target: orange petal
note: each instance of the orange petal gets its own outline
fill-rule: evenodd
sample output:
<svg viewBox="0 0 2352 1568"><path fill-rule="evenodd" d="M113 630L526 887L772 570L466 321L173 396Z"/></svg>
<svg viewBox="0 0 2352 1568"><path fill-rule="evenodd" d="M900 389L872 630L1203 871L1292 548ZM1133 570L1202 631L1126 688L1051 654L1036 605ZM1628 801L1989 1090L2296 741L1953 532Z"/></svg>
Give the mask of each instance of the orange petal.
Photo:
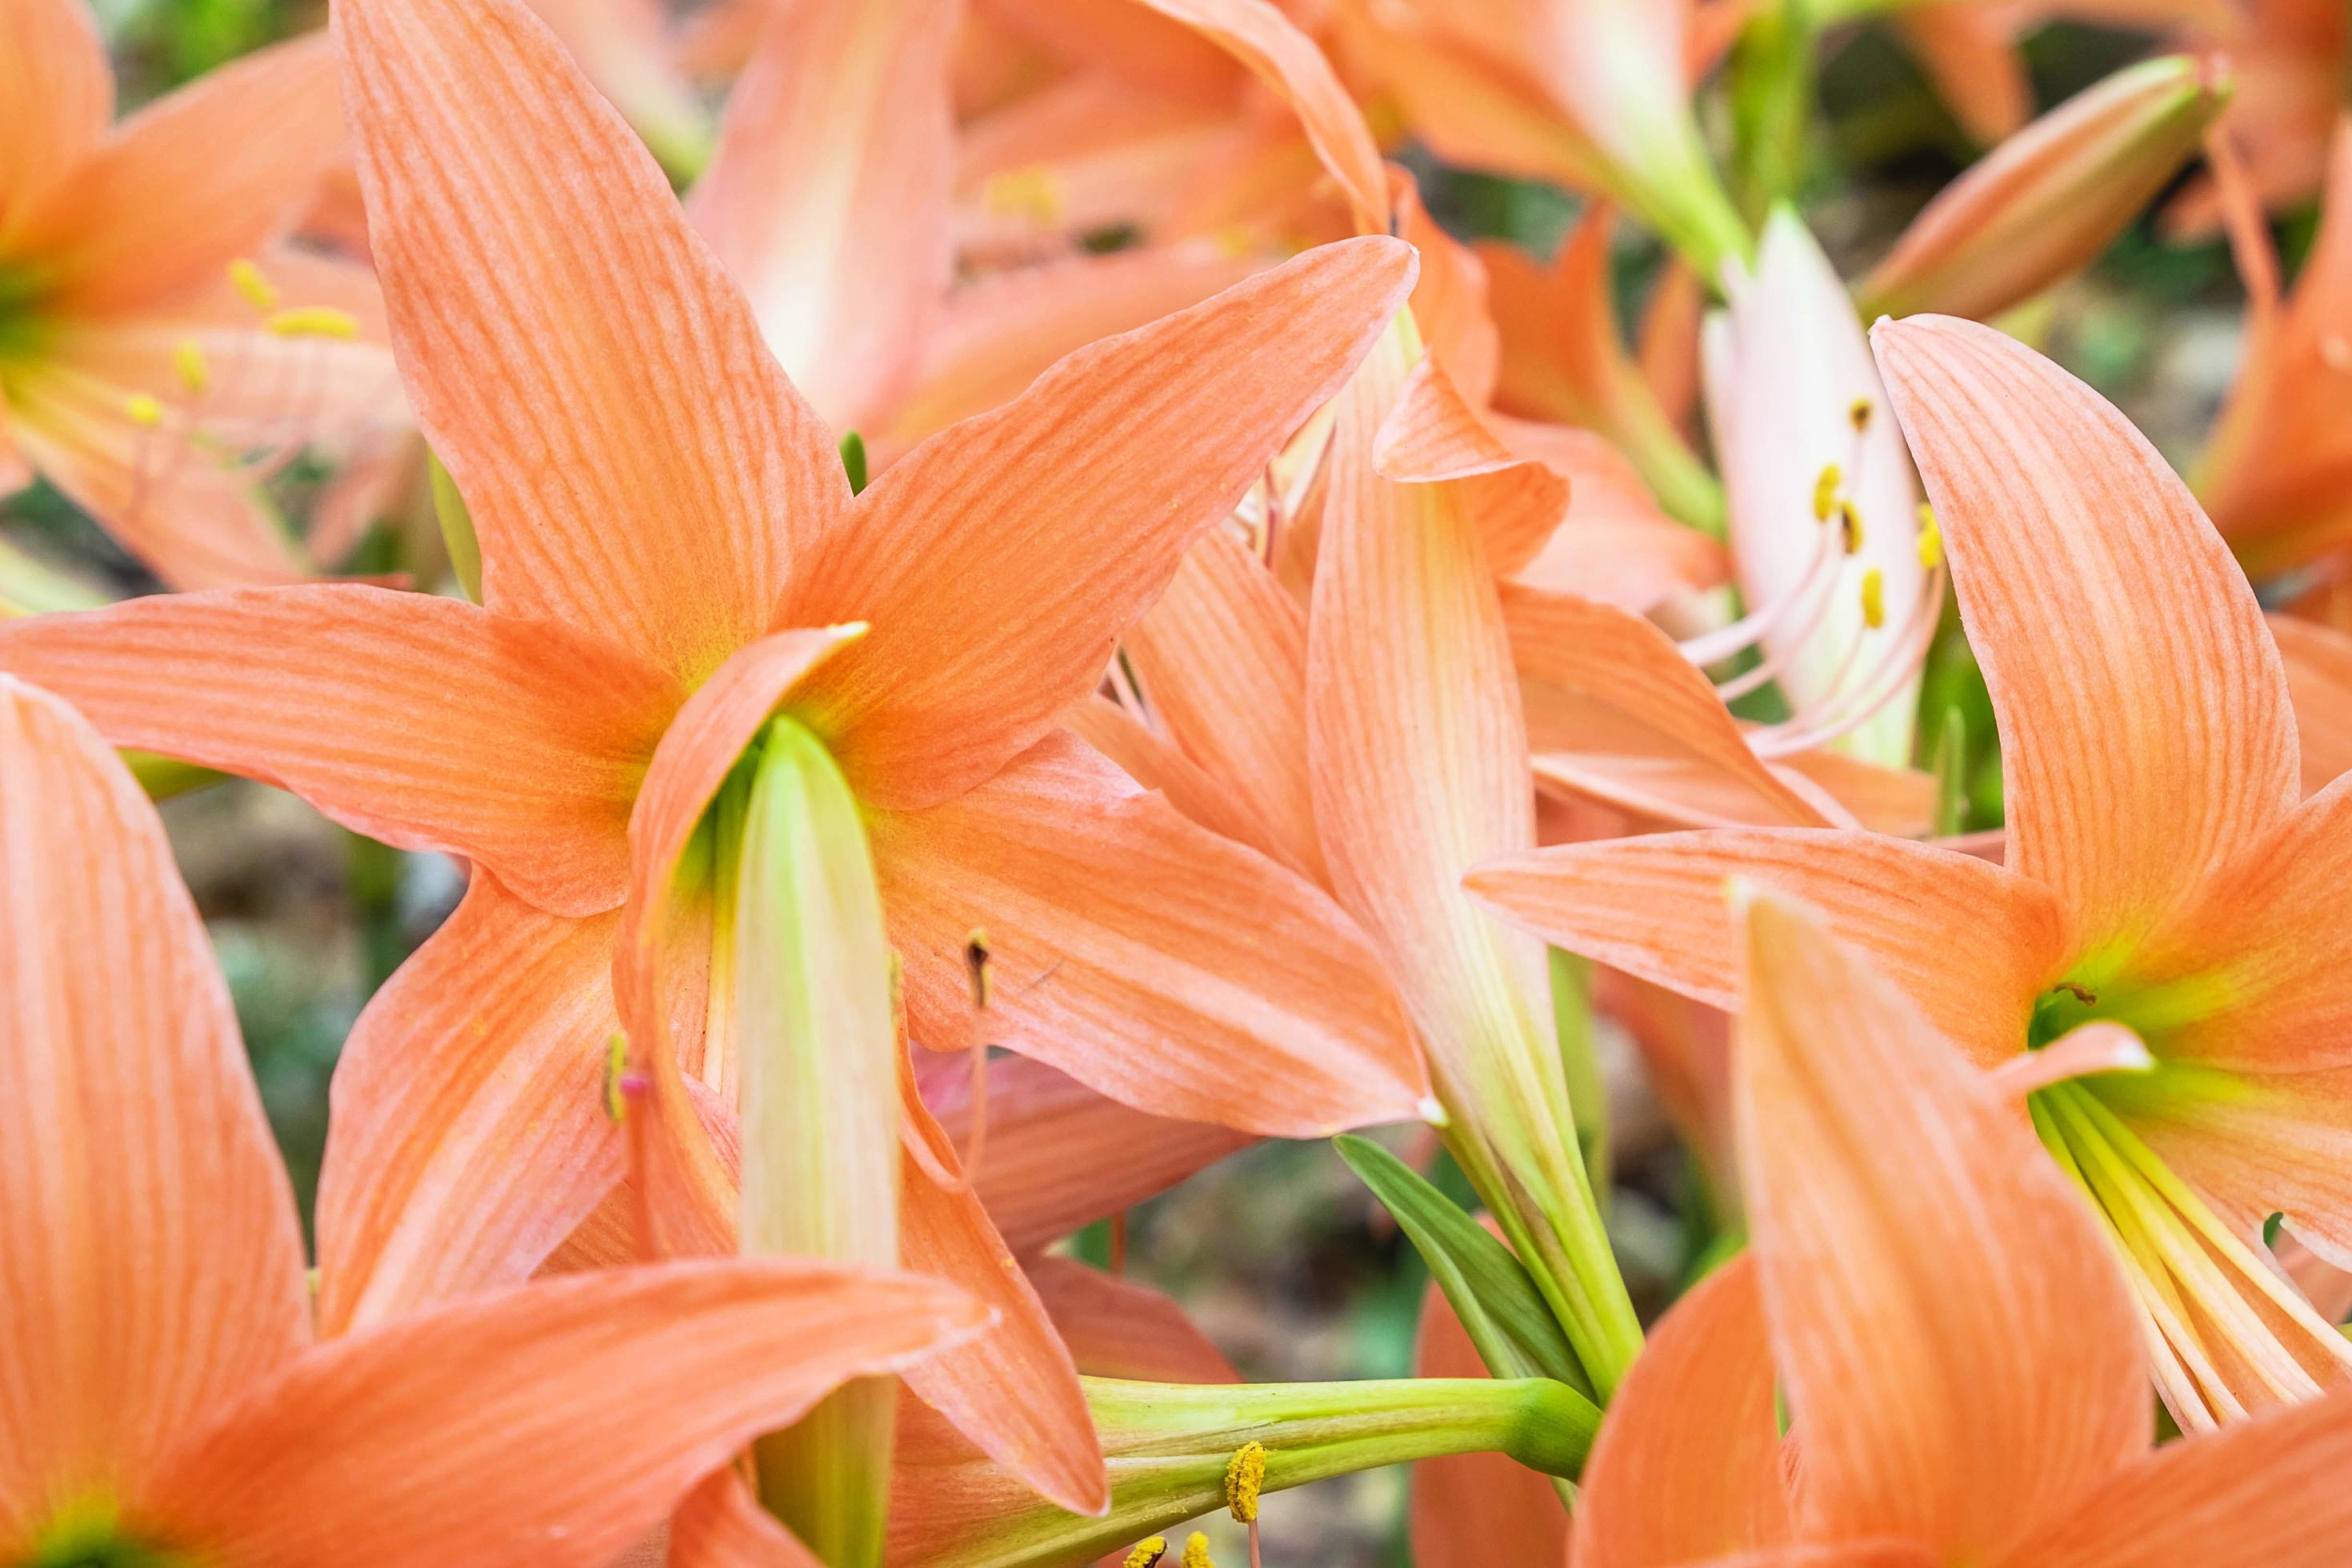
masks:
<svg viewBox="0 0 2352 1568"><path fill-rule="evenodd" d="M942 305L953 268L949 226L954 145L948 83L957 0L826 0L781 12L730 96L717 151L688 204L692 222L749 294L769 347L817 411L841 428L866 426L903 394Z"/></svg>
<svg viewBox="0 0 2352 1568"><path fill-rule="evenodd" d="M1103 1272L1070 1258L1051 1256L1032 1259L1026 1271L1079 1370L1087 1375L1155 1382L1198 1384L1240 1383L1239 1374L1171 1296L1140 1284Z"/></svg>
<svg viewBox="0 0 2352 1568"><path fill-rule="evenodd" d="M908 1387L995 1460L1057 1505L1078 1513L1100 1514L1109 1504L1108 1482L1098 1441L1071 1358L1039 1299L971 1188L947 1192L910 1153L901 1171L901 1247L906 1268L958 1283L996 1310L997 1321L988 1332L907 1372Z"/></svg>
<svg viewBox="0 0 2352 1568"><path fill-rule="evenodd" d="M1934 88L1970 137L1982 145L1997 144L2025 124L2033 109L2032 90L2015 34L2017 23L2011 10L1968 0L1940 0L1937 3L1905 6L1889 18L1918 59Z"/></svg>
<svg viewBox="0 0 2352 1568"><path fill-rule="evenodd" d="M1324 873L1308 777L1305 712L1307 629L1306 614L1262 563L1223 531L1213 531L1194 543L1159 602L1129 628L1123 645L1154 715L1180 747L1252 811L1288 860L1319 881Z"/></svg>
<svg viewBox="0 0 2352 1568"><path fill-rule="evenodd" d="M1262 268L1263 262L1202 243L1088 257L992 275L957 290L929 346L918 385L883 427L868 434L869 448L886 461L948 426L1009 403L1055 361L1096 341L1136 329L1201 302Z"/></svg>
<svg viewBox="0 0 2352 1568"><path fill-rule="evenodd" d="M2352 1069L2336 1068L2280 1073L2238 1072L2143 1080L2147 1089L2126 1083L2109 1093L2136 1132L2251 1243L2272 1214L2283 1214L2293 1236L2332 1264L2352 1265ZM2297 1338L2291 1328L2277 1337L2292 1348Z"/></svg>
<svg viewBox="0 0 2352 1568"><path fill-rule="evenodd" d="M382 988L352 1028L333 1078L333 1130L318 1190L318 1318L323 1333L337 1334L445 1300L522 1281L593 1209L622 1174L622 1144L604 1103L607 1044L619 1026L609 984L617 916L577 920L539 912L478 871L457 911Z"/></svg>
<svg viewBox="0 0 2352 1568"><path fill-rule="evenodd" d="M1409 323L1400 319L1342 397L1329 458L1330 488L1314 582L1308 666L1308 740L1317 818L1335 892L1390 959L1439 1081L1476 1105L1532 1058L1550 1061L1549 981L1539 946L1501 928L1460 893L1459 879L1470 867L1534 844L1527 742L1503 616L1474 526L1454 486L1394 484L1374 471L1377 436L1414 371ZM1567 1127L1564 1085L1538 1068L1558 1106L1517 1106L1515 1114Z"/></svg>
<svg viewBox="0 0 2352 1568"><path fill-rule="evenodd" d="M1256 850L1286 868L1307 876L1307 869L1232 785L1212 773L1114 700L1098 694L1065 714L1064 724L1068 732L1100 752L1143 788L1160 793L1183 816L1215 833Z"/></svg>
<svg viewBox="0 0 2352 1568"><path fill-rule="evenodd" d="M1097 67L1118 78L1130 95L1139 87L1164 96L1203 100L1222 107L1230 100L1237 74L1227 53L1196 37L1196 30L1150 16L1129 0L976 0L980 15L1071 62Z"/></svg>
<svg viewBox="0 0 2352 1568"><path fill-rule="evenodd" d="M66 174L100 140L112 116L114 88L111 68L96 19L84 0L20 0L0 14L0 241L10 239L15 224L55 180Z"/></svg>
<svg viewBox="0 0 2352 1568"><path fill-rule="evenodd" d="M1013 1251L1026 1256L1097 1221L1155 1195L1255 1140L1249 1135L1211 1123L1174 1121L1143 1112L1097 1093L1040 1061L1003 1055L988 1068L988 1119L992 1130L977 1183L990 1216ZM913 1065L926 1101L955 1144L961 1147L969 1122L970 1073L961 1057L921 1052Z"/></svg>
<svg viewBox="0 0 2352 1568"><path fill-rule="evenodd" d="M1780 1545L1789 1540L1790 1506L1756 1259L1750 1255L1735 1260L1692 1289L1654 1329L1613 1400L1585 1469L1573 1551L1578 1568L1658 1568Z"/></svg>
<svg viewBox="0 0 2352 1568"><path fill-rule="evenodd" d="M2104 1474L2148 1444L2152 1426L2139 1316L2104 1230L2020 1115L1856 950L1842 944L1803 907L1760 890L1744 900L1748 996L1732 1059L1742 1171L1768 1321L1803 1457L1801 1512L1807 1538L1903 1537L1932 1544L1944 1559L1994 1561L2027 1530L2070 1509Z"/></svg>
<svg viewBox="0 0 2352 1568"><path fill-rule="evenodd" d="M87 723L52 696L0 678L0 1279L5 1279L11 1366L0 1402L0 1549L27 1556L49 1510L83 1497L122 1496L192 1420L299 1352L310 1337L302 1247L291 1194L245 1058L228 996L153 808Z"/></svg>
<svg viewBox="0 0 2352 1568"><path fill-rule="evenodd" d="M356 0L335 12L375 258L420 426L467 500L482 543L485 601L496 608L582 624L692 679L770 627L793 552L843 512L849 492L831 435L780 374L737 287L689 228L662 174L616 113L595 95L551 37L513 0Z"/></svg>
<svg viewBox="0 0 2352 1568"><path fill-rule="evenodd" d="M856 616L872 623L871 636L821 674L797 711L831 742L860 796L896 810L936 805L980 783L1038 740L1097 681L1119 632L1158 595L1192 539L1229 510L1283 442L1340 384L1413 281L1412 253L1396 240L1373 237L1322 247L1192 310L1069 356L1009 406L949 429L887 469L824 542L784 619L804 625Z"/></svg>
<svg viewBox="0 0 2352 1568"><path fill-rule="evenodd" d="M1469 403L1482 409L1491 403L1499 374L1500 335L1489 309L1486 268L1479 257L1429 216L1412 175L1392 163L1387 167L1396 212L1394 231L1421 253L1422 272L1412 297L1412 308L1429 352Z"/></svg>
<svg viewBox="0 0 2352 1568"><path fill-rule="evenodd" d="M579 1276L466 1302L319 1346L176 1449L131 1522L226 1560L273 1566L344 1559L377 1563L499 1561L601 1568L755 1435L786 1426L845 1378L893 1372L968 1337L987 1320L978 1302L941 1282L773 1259L686 1263Z"/></svg>
<svg viewBox="0 0 2352 1568"><path fill-rule="evenodd" d="M1391 229L1388 182L1375 142L1362 114L1319 47L1274 6L1251 0L1143 0L1152 10L1190 26L1227 49L1297 114L1325 167L1347 195L1362 232L1385 233Z"/></svg>
<svg viewBox="0 0 2352 1568"><path fill-rule="evenodd" d="M2206 881L2178 919L2153 935L2127 969L2129 985L2154 989L2174 984L2189 990L2188 1017L2163 1032L2165 1053L2231 1068L2291 1072L2352 1065L2352 923L2344 919L2342 892L2352 874L2352 780L2339 780L2301 805Z"/></svg>
<svg viewBox="0 0 2352 1568"><path fill-rule="evenodd" d="M2299 739L2302 784L2305 794L2315 793L2352 767L2352 635L2295 616L2274 614L2267 618L2284 661Z"/></svg>
<svg viewBox="0 0 2352 1568"><path fill-rule="evenodd" d="M2227 76L2213 62L2176 55L2127 67L2069 100L2000 144L1930 201L1859 289L1864 317L1929 310L1987 320L2086 267L2130 224L2194 153L2204 132L2230 100Z"/></svg>
<svg viewBox="0 0 2352 1568"><path fill-rule="evenodd" d="M1946 849L1859 831L1733 829L1558 847L1473 871L1465 885L1547 940L1714 1006L1737 1007L1740 984L1737 933L1723 895L1735 877L1783 890L1822 910L1834 935L1866 951L1878 967L1900 984L1937 1026L1988 1065L2021 1051L2032 1001L2053 977L2066 950L2066 919L2046 889L1996 866Z"/></svg>
<svg viewBox="0 0 2352 1568"><path fill-rule="evenodd" d="M877 814L870 831L893 938L902 960L911 1035L938 1047L961 1043L969 1026L964 947L972 928L987 930L999 979L989 1017L998 1043L1047 1061L1102 1092L1160 1113L1279 1136L1310 1136L1418 1115L1426 1085L1393 994L1364 940L1324 895L1262 858L1193 826L1070 738L1057 735L1042 742L986 784L929 812Z"/></svg>
<svg viewBox="0 0 2352 1568"><path fill-rule="evenodd" d="M2040 356L1987 327L1944 318L1921 318L1873 330L1879 363L1938 518L1967 629L1991 692L2002 742L2011 866L2055 889L2074 910L2083 952L2131 942L2175 909L2204 874L2253 840L2299 798L2294 724L2281 663L2251 588L2187 490L2143 437L2097 395Z"/></svg>
<svg viewBox="0 0 2352 1568"><path fill-rule="evenodd" d="M153 751L288 787L352 829L403 847L446 849L478 859L520 895L553 913L585 914L614 907L624 890L625 818L640 772L677 697L671 682L613 647L554 624L494 615L455 601L351 584L145 598L92 612L0 625L0 666L74 700L115 743Z"/></svg>
<svg viewBox="0 0 2352 1568"><path fill-rule="evenodd" d="M2225 1562L2264 1564L2266 1568L2328 1568L2341 1560L2344 1533L2352 1527L2352 1489L2342 1485L2345 1465L2352 1459L2352 1392L2343 1392L2163 1447L2116 1474L2018 1549L2009 1561L2039 1568L2158 1568L2161 1564Z"/></svg>
<svg viewBox="0 0 2352 1568"><path fill-rule="evenodd" d="M687 1494L671 1519L667 1554L654 1561L667 1568L824 1568L821 1561L762 1505L738 1468L731 1466L714 1472Z"/></svg>
<svg viewBox="0 0 2352 1568"><path fill-rule="evenodd" d="M1937 783L1933 773L1907 767L1887 767L1836 752L1817 748L1780 758L1780 768L1821 790L1846 815L1871 830L1904 837L1925 837L1929 831L1936 808Z"/></svg>
<svg viewBox="0 0 2352 1568"><path fill-rule="evenodd" d="M1487 568L1498 577L1511 575L1534 558L1568 511L1569 484L1546 464L1520 456L1470 407L1434 358L1427 358L1415 369L1373 442L1373 464L1380 476L1398 483L1457 483L1460 502L1476 525Z"/></svg>
<svg viewBox="0 0 2352 1568"><path fill-rule="evenodd" d="M1717 541L1667 516L1633 466L1608 440L1592 431L1490 415L1488 423L1518 451L1543 462L1570 481L1570 512L1536 557L1517 571L1515 580L1529 587L1570 595L1645 615L1685 592L1718 587L1729 579L1728 557Z"/></svg>
<svg viewBox="0 0 2352 1568"><path fill-rule="evenodd" d="M1501 1454L1467 1454L1418 1461L1413 1465L1409 1520L1414 1568L1490 1568L1501 1563L1566 1563L1570 1519L1549 1480ZM1472 1378L1490 1375L1440 1289L1433 1283L1424 1291L1413 1359L1413 1375L1422 1378Z"/></svg>
<svg viewBox="0 0 2352 1568"><path fill-rule="evenodd" d="M1575 598L1505 584L1501 600L1520 679L1538 776L1667 821L1688 826L1822 826L1824 816L1758 759L1708 680L1654 624L1635 615Z"/></svg>
<svg viewBox="0 0 2352 1568"><path fill-rule="evenodd" d="M251 254L290 226L327 170L344 156L344 139L331 52L324 35L311 35L220 67L121 122L66 184L57 186L10 237L13 254L39 257L42 271L55 279L57 307L79 314L118 312L216 284L228 262Z"/></svg>

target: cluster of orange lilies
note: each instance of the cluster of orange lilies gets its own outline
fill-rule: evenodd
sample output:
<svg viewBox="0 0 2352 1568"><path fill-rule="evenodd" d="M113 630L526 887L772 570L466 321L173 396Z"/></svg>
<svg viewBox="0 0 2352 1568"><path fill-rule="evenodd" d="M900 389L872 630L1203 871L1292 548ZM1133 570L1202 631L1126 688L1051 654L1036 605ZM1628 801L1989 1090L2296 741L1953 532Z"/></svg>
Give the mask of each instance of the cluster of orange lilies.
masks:
<svg viewBox="0 0 2352 1568"><path fill-rule="evenodd" d="M329 23L116 118L111 65L86 0L0 0L0 490L46 484L112 536L151 593L0 541L0 1568L510 1564L997 1568L1209 1559L1208 1515L1247 1524L1284 1489L1409 1460L1422 1565L2335 1564L2352 1527L2352 15L2340 0L332 0ZM221 773L290 790L357 835L464 862L463 902L369 1002L342 1048L307 1237L211 951L150 798ZM1417 1378L1245 1384L1172 1300L1058 1245L1260 1138L1331 1139L1430 1268ZM2166 235L2224 234L2247 292L2243 364L2189 481L2099 394L2004 331L2150 213ZM1985 152L1849 278L1802 216L1822 62L1860 30L1892 30ZM1645 1324L1612 1237L1611 1042L1632 1040L1718 1226L1679 1300ZM1551 259L1441 227L1407 164L1558 185L1583 205ZM2037 116L2018 41L2053 15L2136 30L2156 51ZM1662 256L1631 342L1618 312L1622 227ZM2320 226L2290 284L2272 225L2318 200Z"/></svg>

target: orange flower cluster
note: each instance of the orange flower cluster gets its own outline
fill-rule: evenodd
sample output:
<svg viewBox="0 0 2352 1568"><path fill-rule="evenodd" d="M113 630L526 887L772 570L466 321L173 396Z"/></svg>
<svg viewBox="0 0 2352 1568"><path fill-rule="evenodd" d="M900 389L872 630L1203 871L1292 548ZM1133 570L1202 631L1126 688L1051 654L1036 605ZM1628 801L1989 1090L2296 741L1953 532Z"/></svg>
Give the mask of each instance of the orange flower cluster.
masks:
<svg viewBox="0 0 2352 1568"><path fill-rule="evenodd" d="M1283 1489L1411 1460L1415 1561L1455 1565L2335 1564L2352 1509L2352 158L2342 0L332 0L329 23L114 119L114 69L85 0L0 0L0 491L47 485L129 552L104 575L0 544L0 1568L509 1564L1003 1568L1210 1561L1225 1515L1257 1564ZM210 947L150 797L223 773L289 790L356 835L463 862L463 901L366 1005L341 1049L314 1215L298 1213ZM1175 1300L1058 1244L1264 1138L1333 1140L1431 1273L1416 1377L1244 1384ZM2152 210L2173 237L2223 230L2247 292L2243 364L2189 481L2112 405L2012 332ZM1819 72L1851 38L1890 28L1984 151L1852 278L1818 239ZM1612 1099L1674 1122L1707 1230L1670 1306L1628 1285ZM2036 119L2017 40L2053 15L2164 43ZM1581 205L1552 258L1460 233L1462 173L1562 189ZM2289 287L2270 224L2319 195L2319 231ZM1662 253L1632 342L1616 274Z"/></svg>

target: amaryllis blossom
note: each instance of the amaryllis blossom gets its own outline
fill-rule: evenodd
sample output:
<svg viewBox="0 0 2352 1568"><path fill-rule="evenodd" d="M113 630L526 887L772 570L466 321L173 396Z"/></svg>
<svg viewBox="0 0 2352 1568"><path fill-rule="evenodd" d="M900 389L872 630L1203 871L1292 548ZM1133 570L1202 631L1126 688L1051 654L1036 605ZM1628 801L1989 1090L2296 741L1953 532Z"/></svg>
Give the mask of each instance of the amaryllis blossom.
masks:
<svg viewBox="0 0 2352 1568"><path fill-rule="evenodd" d="M1754 1225L1752 1251L1696 1287L1664 1321L1610 1412L1585 1472L1572 1551L1580 1568L1823 1563L1911 1568L1953 1563L2114 1568L2151 1563L2330 1563L2352 1510L2339 1470L2352 1452L2352 1391L2157 1448L2140 1368L2134 1294L2104 1250L2079 1189L2044 1158L2008 1086L1967 1063L1895 987L1801 905L1755 891L1739 923L1748 984L1734 1057L1742 1167Z"/></svg>
<svg viewBox="0 0 2352 1568"><path fill-rule="evenodd" d="M1923 533L1916 480L1844 286L1794 212L1780 208L1768 223L1754 271L1726 268L1727 309L1708 318L1705 341L1706 399L1728 490L1731 555L1748 610L1757 620L1761 663L1793 710L1787 724L1813 743L1889 766L1910 762L1919 668L1941 606L1941 578Z"/></svg>
<svg viewBox="0 0 2352 1568"><path fill-rule="evenodd" d="M256 482L315 435L398 412L397 389L374 322L379 309L366 274L277 245L344 146L332 60L322 37L294 41L229 65L112 124L114 81L94 18L82 0L13 0L0 14L0 493L47 477L170 584L189 589L295 579L305 571L290 535L255 492Z"/></svg>
<svg viewBox="0 0 2352 1568"><path fill-rule="evenodd" d="M633 880L640 929L708 945L708 899L675 899L670 875L738 755L780 708L821 740L866 811L915 1038L960 1047L967 1028L966 938L984 926L1004 976L997 1042L1056 1063L1095 1088L1163 1112L1292 1135L1415 1115L1427 1091L1399 1009L1367 944L1329 900L1271 862L1198 830L1056 725L1097 681L1118 631L1351 364L1412 283L1411 253L1385 237L1323 248L1203 306L1064 362L1008 408L941 435L853 497L827 431L773 364L741 296L688 228L656 167L537 24L509 2L353 0L337 21L373 234L412 405L470 507L481 545L483 606L342 584L152 600L11 627L0 661L78 694L112 737L286 784L357 829L473 861L467 902L373 1003L345 1051L335 1088L350 1130L321 1180L320 1245L340 1281L320 1310L337 1325L527 1273L595 1207L622 1173L624 1137L604 1109L615 1011L604 980ZM1081 1509L1099 1503L1100 1471L1062 1353L1028 1307L931 1390L1049 1492ZM735 1092L732 1056L691 988L664 999L681 1062L725 1106ZM1004 1377L1009 1346L1029 1394L947 1391L959 1376ZM976 1238L1001 1303L1028 1301L988 1234Z"/></svg>
<svg viewBox="0 0 2352 1568"><path fill-rule="evenodd" d="M2351 1005L2340 910L2352 837L2342 782L2304 801L2287 685L2258 605L2188 490L2113 408L2053 366L1986 327L1924 317L1877 329L1877 353L1944 530L1962 612L2000 724L2008 824L2006 868L1936 847L1864 834L1790 830L1685 835L1566 847L1473 874L1472 887L1556 942L1720 1006L1742 994L1736 942L1718 895L1727 875L1787 888L1822 908L1833 931L1866 948L1962 1049L1987 1066L2050 1052L2016 1070L2047 1077L2089 1072L2036 1093L2035 1115L2053 1155L2087 1184L2134 1278L2157 1386L2184 1427L2211 1426L2342 1381L2352 1360L2344 1340L2273 1271L2259 1234L2273 1213L2325 1258L2352 1258L2341 1038ZM2065 1037L2087 1026L2131 1032L2155 1060L2138 1071L2069 1057Z"/></svg>
<svg viewBox="0 0 2352 1568"><path fill-rule="evenodd" d="M503 1560L600 1568L746 1436L790 1420L844 1379L894 1371L970 1336L987 1321L982 1305L940 1281L788 1261L694 1263L599 1273L491 1293L342 1334L318 1331L294 1197L262 1112L222 979L152 807L87 722L53 697L0 677L0 1310L13 1364L0 1393L0 1550L11 1562L424 1564Z"/></svg>

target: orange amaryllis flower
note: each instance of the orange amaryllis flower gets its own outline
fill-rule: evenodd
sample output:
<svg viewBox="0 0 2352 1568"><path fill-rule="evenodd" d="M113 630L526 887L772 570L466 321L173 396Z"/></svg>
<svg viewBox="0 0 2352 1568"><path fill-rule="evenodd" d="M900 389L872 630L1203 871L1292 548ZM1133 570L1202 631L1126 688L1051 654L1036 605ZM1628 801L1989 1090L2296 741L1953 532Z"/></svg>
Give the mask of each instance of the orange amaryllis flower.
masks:
<svg viewBox="0 0 2352 1568"><path fill-rule="evenodd" d="M341 1337L315 1338L297 1208L247 1065L228 996L153 808L87 722L54 697L0 678L0 1176L10 1196L0 1222L0 1312L14 1361L0 1407L0 1552L12 1563L430 1563L490 1559L601 1567L751 1433L789 1421L843 1379L899 1369L983 1325L981 1305L942 1282L794 1262L684 1264L601 1273L487 1295Z"/></svg>
<svg viewBox="0 0 2352 1568"><path fill-rule="evenodd" d="M1754 1250L1698 1287L1662 1323L1609 1413L1585 1472L1572 1553L1580 1568L1665 1568L1674 1564L2069 1565L2106 1568L2160 1561L2319 1564L2337 1560L2352 1509L2338 1474L2352 1451L2352 1392L2157 1448L2137 1355L2134 1296L2098 1243L2098 1225L2067 1178L2042 1158L2008 1087L1970 1067L1892 984L1799 906L1758 893L1744 917L1748 992L1735 1054L1741 1167L1753 1214ZM1785 1441L1776 1414L1776 1382L1789 1416Z"/></svg>
<svg viewBox="0 0 2352 1568"><path fill-rule="evenodd" d="M271 249L344 146L332 61L322 37L295 41L220 69L110 129L114 83L95 21L81 0L14 0L0 21L0 493L45 475L173 586L194 588L298 578L303 570L289 536L255 493L255 481L320 430L352 417L398 411L389 356L365 339L376 307L364 272Z"/></svg>
<svg viewBox="0 0 2352 1568"><path fill-rule="evenodd" d="M80 696L112 737L285 784L361 832L466 855L476 872L464 905L377 998L347 1047L335 1088L348 1131L322 1177L319 1245L336 1265L320 1310L333 1326L528 1272L599 1202L622 1172L623 1141L604 1112L606 1046L618 1023L606 980L635 850L641 904L658 894L724 774L780 707L824 745L865 811L916 1039L961 1047L969 1030L965 942L984 926L1004 981L991 1016L995 1040L1159 1113L1295 1136L1415 1114L1423 1076L1375 956L1331 902L1267 860L1198 830L1055 725L1098 679L1118 631L1157 592L1192 536L1228 509L1283 438L1339 383L1412 283L1410 250L1384 237L1322 248L1199 308L1065 361L1011 406L928 442L854 498L826 431L769 358L744 300L688 228L657 169L538 24L507 0L355 0L337 14L375 247L419 420L469 503L481 543L483 606L342 584L155 599L7 627L0 661ZM701 1002L685 999L676 1037L687 1070L731 1099L731 1051L701 1047ZM1041 1444L1026 1453L1058 1494L1086 1507L1090 1461ZM1011 1429L1033 1415L1009 1393L982 1405Z"/></svg>
<svg viewBox="0 0 2352 1568"><path fill-rule="evenodd" d="M2085 1023L2133 1030L2155 1058L2154 1069L2059 1084L2036 1098L2054 1154L2087 1179L2139 1289L2158 1386L2185 1428L2210 1426L2342 1380L2352 1352L2273 1271L2259 1234L2273 1212L2325 1258L2352 1259L2343 1022L2352 1012L2340 904L2352 870L2352 793L2339 783L2301 805L2294 721L2278 654L2243 578L2179 481L2112 407L2055 367L1987 327L1923 317L1876 329L1878 359L1943 527L1968 632L1989 685L2001 735L2009 817L2007 868L1933 846L1852 832L1756 830L1560 847L1474 874L1472 888L1557 942L1719 1006L1738 1000L1738 946L1718 894L1727 875L1786 886L1825 910L1835 931L1869 950L1944 1032L1988 1065L2043 1049Z"/></svg>
<svg viewBox="0 0 2352 1568"><path fill-rule="evenodd" d="M2251 294L2245 360L2197 473L2199 494L2250 574L2263 579L2324 562L2339 570L2352 541L2352 121L2338 123L2322 208L2321 227L2289 297L2278 298L2276 260L2264 226L2242 180L2225 179L2238 217L2232 227Z"/></svg>

